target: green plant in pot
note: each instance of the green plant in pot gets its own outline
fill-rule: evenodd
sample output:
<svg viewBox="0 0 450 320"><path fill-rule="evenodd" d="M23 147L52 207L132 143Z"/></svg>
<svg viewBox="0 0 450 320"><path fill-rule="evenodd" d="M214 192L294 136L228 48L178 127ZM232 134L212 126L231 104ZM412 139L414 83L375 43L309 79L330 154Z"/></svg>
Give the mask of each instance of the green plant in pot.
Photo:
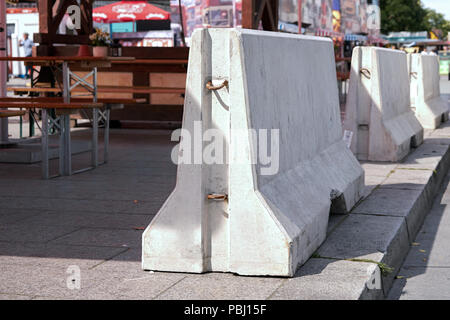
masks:
<svg viewBox="0 0 450 320"><path fill-rule="evenodd" d="M110 34L99 29L95 29L95 33L91 34L89 38L93 47L93 56L100 57L104 57L108 56L108 51L111 40L109 35Z"/></svg>

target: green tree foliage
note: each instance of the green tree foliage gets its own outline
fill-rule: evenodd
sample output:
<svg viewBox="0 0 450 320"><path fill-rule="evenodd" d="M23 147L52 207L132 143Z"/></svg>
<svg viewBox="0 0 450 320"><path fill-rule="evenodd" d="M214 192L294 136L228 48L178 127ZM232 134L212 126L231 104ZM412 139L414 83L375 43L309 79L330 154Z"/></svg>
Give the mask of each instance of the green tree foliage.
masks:
<svg viewBox="0 0 450 320"><path fill-rule="evenodd" d="M392 31L421 31L425 30L424 22L427 13L419 0L380 0L381 18L381 29L382 33L388 33Z"/></svg>
<svg viewBox="0 0 450 320"><path fill-rule="evenodd" d="M381 32L386 34L395 31L426 31L430 32L434 29L442 29L444 38L450 30L450 21L446 20L443 14L439 13L432 9L424 8L420 0L380 0L381 18Z"/></svg>
<svg viewBox="0 0 450 320"><path fill-rule="evenodd" d="M441 13L436 12L435 10L426 8L426 14L424 23L427 31L431 31L435 29L442 30L443 36L445 38L450 30L450 21L446 20L444 15Z"/></svg>

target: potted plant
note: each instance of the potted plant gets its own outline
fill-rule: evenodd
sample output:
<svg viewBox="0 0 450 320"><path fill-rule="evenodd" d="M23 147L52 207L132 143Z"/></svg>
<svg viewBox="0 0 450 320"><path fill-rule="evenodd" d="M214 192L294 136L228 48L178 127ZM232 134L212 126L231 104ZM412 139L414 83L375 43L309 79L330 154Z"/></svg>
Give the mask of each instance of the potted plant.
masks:
<svg viewBox="0 0 450 320"><path fill-rule="evenodd" d="M93 56L100 57L106 57L108 54L108 48L111 42L110 38L109 33L108 33L96 28L96 32L90 35L91 45L92 43L93 49Z"/></svg>

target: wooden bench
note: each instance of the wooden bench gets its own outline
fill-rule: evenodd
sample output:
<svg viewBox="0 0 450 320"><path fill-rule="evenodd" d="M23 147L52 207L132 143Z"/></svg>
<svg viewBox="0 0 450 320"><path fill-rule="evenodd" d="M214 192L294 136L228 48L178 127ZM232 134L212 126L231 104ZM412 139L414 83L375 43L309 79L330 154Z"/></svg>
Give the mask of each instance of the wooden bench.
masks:
<svg viewBox="0 0 450 320"><path fill-rule="evenodd" d="M351 62L351 57L335 57L335 61L337 62L344 61Z"/></svg>
<svg viewBox="0 0 450 320"><path fill-rule="evenodd" d="M26 113L26 111L16 110L0 110L0 118L14 117L17 116L24 116Z"/></svg>
<svg viewBox="0 0 450 320"><path fill-rule="evenodd" d="M49 155L48 151L49 133L49 122L48 109L62 110L56 119L50 120L50 126L56 126L60 134L59 156L60 160L60 166L59 171L60 175L69 175L89 169L94 168L98 166L98 124L99 108L103 108L104 104L99 102L86 101L82 101L67 103L55 100L50 101L41 99L36 100L32 98L0 98L0 108L19 108L32 109L37 108L42 110L42 124L41 128L42 136L41 140L42 160L42 175L43 179L49 179ZM79 109L93 109L92 132L92 146L91 167L80 170L76 172L72 172L71 163L71 158L70 119L70 114L66 111L72 111ZM104 162L107 161L109 138L109 109L105 114L105 131L104 138L105 143L104 148L105 158ZM26 111L5 110L1 110L1 112L24 115Z"/></svg>
<svg viewBox="0 0 450 320"><path fill-rule="evenodd" d="M30 109L34 108L45 109L63 109L67 110L74 109L85 109L100 108L104 106L104 104L99 102L98 103L90 102L73 102L69 103L59 102L50 102L28 101L14 101L10 102L0 102L0 108L21 108Z"/></svg>
<svg viewBox="0 0 450 320"><path fill-rule="evenodd" d="M30 114L34 108L41 109L61 109L65 112L82 109L89 109L105 107L104 113L102 114L105 119L105 137L104 162L107 162L108 158L109 132L109 124L110 110L119 108L123 108L123 104L135 104L146 103L147 99L143 98L99 98L97 103L93 103L91 98L71 98L70 104L64 104L64 97L27 97L23 98L15 97L5 97L0 99L0 106L30 109ZM26 114L26 111L11 111L7 110L7 114L22 116ZM85 113L85 117L90 118Z"/></svg>
<svg viewBox="0 0 450 320"><path fill-rule="evenodd" d="M62 92L59 88L41 87L7 87L7 91L13 91L15 95L27 94L36 92L37 93L58 93Z"/></svg>
<svg viewBox="0 0 450 320"><path fill-rule="evenodd" d="M339 72L335 73L337 74L337 79L341 81L344 81L349 79L350 77L350 72Z"/></svg>
<svg viewBox="0 0 450 320"><path fill-rule="evenodd" d="M152 87L138 86L128 87L106 86L98 86L98 93L114 93L118 92L123 93L149 94L162 93L166 94L168 93L172 93L185 94L185 88L178 88L156 87Z"/></svg>
<svg viewBox="0 0 450 320"><path fill-rule="evenodd" d="M17 104L25 103L44 104L50 106L49 108L53 108L54 103L64 103L64 97L27 97L23 98L15 97L5 97L0 99L0 103L9 103L11 102ZM141 104L146 103L147 99L143 98L99 98L98 103L104 104L107 109L122 109L124 104ZM92 106L88 105L93 102L91 98L71 98L71 105L87 105L89 109ZM26 113L23 111L24 114L21 114L22 116ZM36 108L40 108L38 105ZM79 108L82 109L87 109L85 108ZM29 107L30 109L34 107Z"/></svg>
<svg viewBox="0 0 450 320"><path fill-rule="evenodd" d="M15 97L6 97L4 98L0 98L0 103L7 102L16 102L20 103L24 102L41 103L60 103L64 102L64 97L27 97L23 98ZM98 98L97 101L103 104L137 104L144 103L148 100L144 98ZM92 103L92 98L80 98L70 98L71 103Z"/></svg>
<svg viewBox="0 0 450 320"><path fill-rule="evenodd" d="M129 87L107 86L97 86L97 93L125 93L148 94L155 94L159 93L168 94L172 93L183 94L185 93L185 88L171 88L153 87L137 86ZM62 93L63 90L59 88L39 87L8 87L7 90L15 93L13 94L20 95L32 93L56 93L54 94ZM81 87L77 87L72 90L72 92L86 92L87 90Z"/></svg>

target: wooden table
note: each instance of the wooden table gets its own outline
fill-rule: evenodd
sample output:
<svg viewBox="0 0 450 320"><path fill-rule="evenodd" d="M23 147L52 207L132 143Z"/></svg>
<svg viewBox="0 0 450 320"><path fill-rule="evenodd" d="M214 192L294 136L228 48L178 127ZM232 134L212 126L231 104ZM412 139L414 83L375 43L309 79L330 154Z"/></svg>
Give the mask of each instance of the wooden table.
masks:
<svg viewBox="0 0 450 320"><path fill-rule="evenodd" d="M97 68L110 68L113 61L129 62L135 60L133 57L90 57L68 56L42 56L40 57L0 57L0 61L23 61L25 65L40 66L50 66L62 71L62 83L58 82L58 86L62 89L64 105L70 104L75 90L78 86L84 87L90 94L94 104L98 102ZM43 109L43 123L41 131L47 130L48 127L58 130L60 135L60 146L59 150L60 164L59 171L60 175L69 175L90 169L95 168L100 164L98 160L98 132L99 122L104 121L105 126L104 143L104 164L108 158L109 130L110 108L106 107L102 111L100 107L92 106L92 117L91 121L93 130L92 135L92 140L91 167L72 172L71 157L70 118L71 112L63 112L58 115L57 119L52 119L47 116L47 108L42 108L43 104L36 103L32 106ZM90 71L85 76L81 77L71 71L71 67L89 69ZM55 105L53 109L61 109L61 106ZM43 133L43 137L47 136L48 132ZM6 106L8 102L2 103Z"/></svg>
<svg viewBox="0 0 450 320"><path fill-rule="evenodd" d="M0 110L0 118L6 118L10 117L21 116L25 115L25 111L7 110Z"/></svg>
<svg viewBox="0 0 450 320"><path fill-rule="evenodd" d="M42 128L40 128L42 133L41 142L41 147L42 175L43 179L47 179L50 177L49 172L49 132L54 129L60 132L59 165L60 175L64 175L65 170L69 169L69 174L72 174L71 167L71 147L70 134L66 135L65 132L70 130L70 126L66 128L61 120L62 116L69 114L74 110L85 109L97 109L103 107L103 103L83 102L74 102L68 103L53 101L55 102L33 101L3 101L3 98L0 98L0 106L8 108L23 108L32 110L38 108L42 110ZM98 153L97 142L98 137L93 136L92 144L93 142L92 155L94 160L97 153ZM59 113L53 118L48 117L48 109L56 109ZM90 167L78 171L81 172L87 169L95 168L94 164ZM20 100L29 100L25 98Z"/></svg>
<svg viewBox="0 0 450 320"><path fill-rule="evenodd" d="M84 68L89 68L94 66L99 67L110 67L112 63L125 63L132 62L136 60L134 57L99 57L89 56L85 57L77 56L40 56L38 57L0 57L0 61L19 61L24 62L25 65L42 66L50 66L59 65L65 63L81 66Z"/></svg>

